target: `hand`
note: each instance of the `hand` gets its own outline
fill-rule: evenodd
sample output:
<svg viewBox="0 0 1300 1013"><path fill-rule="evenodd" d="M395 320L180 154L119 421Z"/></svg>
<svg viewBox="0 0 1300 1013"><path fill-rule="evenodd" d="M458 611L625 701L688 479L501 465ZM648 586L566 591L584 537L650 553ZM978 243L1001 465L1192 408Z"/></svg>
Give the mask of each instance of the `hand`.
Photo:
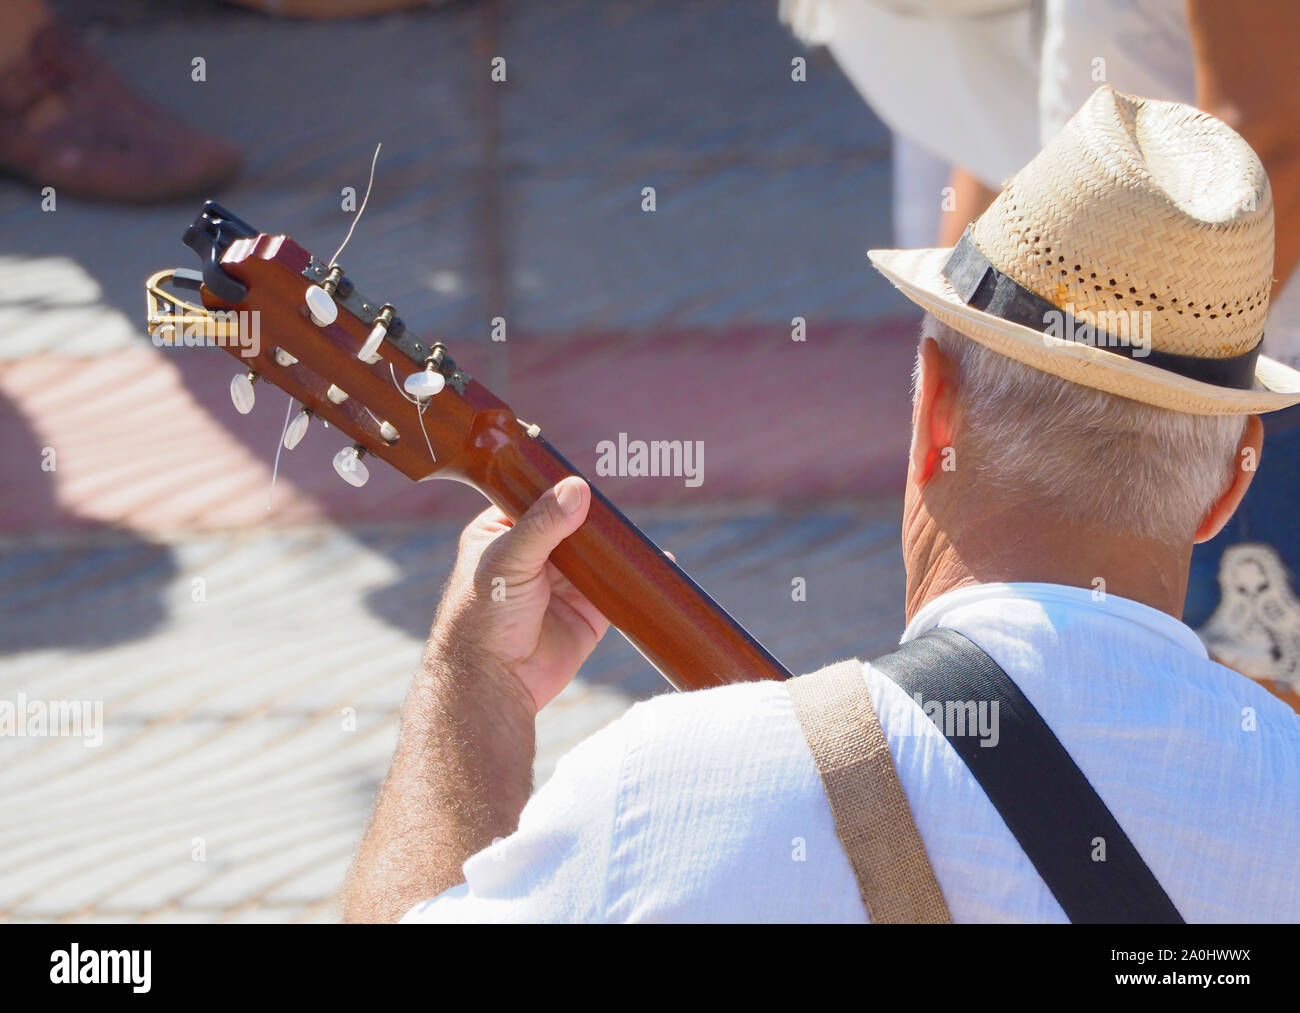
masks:
<svg viewBox="0 0 1300 1013"><path fill-rule="evenodd" d="M514 524L496 508L486 510L467 526L461 537L458 558L435 619L422 666L403 707L399 742L344 892L348 921L395 921L418 900L435 896L463 880L462 864L497 838L513 834L532 789L537 712L569 683L610 624L549 562L550 552L584 523L592 493L584 481L570 476L548 491Z"/></svg>
<svg viewBox="0 0 1300 1013"><path fill-rule="evenodd" d="M429 650L440 657L458 659L467 679L498 679L510 684L500 688L518 693L535 715L571 681L610 624L549 560L550 553L582 524L590 507L591 491L584 480L570 476L549 490L514 524L495 506L484 511L467 526L461 536L457 561L431 632Z"/></svg>

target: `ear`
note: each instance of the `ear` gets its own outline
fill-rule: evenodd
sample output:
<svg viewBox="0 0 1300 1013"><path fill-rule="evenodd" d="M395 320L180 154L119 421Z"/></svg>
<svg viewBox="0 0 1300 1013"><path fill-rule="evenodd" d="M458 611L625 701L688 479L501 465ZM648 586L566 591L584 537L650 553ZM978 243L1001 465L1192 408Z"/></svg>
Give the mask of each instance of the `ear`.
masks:
<svg viewBox="0 0 1300 1013"><path fill-rule="evenodd" d="M922 340L918 354L920 371L913 415L913 434L909 469L917 487L924 487L939 471L943 451L952 445L956 427L956 412L957 372L955 364L945 356L934 339L927 337Z"/></svg>
<svg viewBox="0 0 1300 1013"><path fill-rule="evenodd" d="M1194 542L1199 544L1208 541L1217 535L1235 512L1246 492L1260 461L1263 438L1263 428L1258 416L1250 415L1241 441L1236 452L1235 465L1232 481L1202 520L1195 534Z"/></svg>

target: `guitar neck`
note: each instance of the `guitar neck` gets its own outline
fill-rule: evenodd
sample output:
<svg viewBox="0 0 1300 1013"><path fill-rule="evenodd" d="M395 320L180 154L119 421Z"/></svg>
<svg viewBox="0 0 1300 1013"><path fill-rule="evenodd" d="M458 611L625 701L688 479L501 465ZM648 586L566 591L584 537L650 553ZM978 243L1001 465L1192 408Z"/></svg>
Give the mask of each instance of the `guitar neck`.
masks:
<svg viewBox="0 0 1300 1013"><path fill-rule="evenodd" d="M440 366L448 385L430 407L412 408L396 381L421 365L433 348L392 319L376 365L356 357L382 304L365 298L344 278L333 297L346 309L331 326L310 323L304 303L304 286L325 280L328 268L288 237L264 234L209 201L184 240L204 259L202 299L208 310L251 311L270 341L248 352L236 346L224 346L248 370L290 394L305 409L351 436L360 448L384 460L415 481L436 477L457 479L475 487L512 519L518 519L541 495L566 476L580 474L544 440L530 435L507 405L447 359ZM558 568L676 688L687 690L747 681L787 679L791 674L635 526L593 487L593 500L586 522L557 548L551 558ZM407 436L385 435L379 420L388 420ZM425 453L436 445L440 448L437 460ZM417 425L425 440L414 437Z"/></svg>
<svg viewBox="0 0 1300 1013"><path fill-rule="evenodd" d="M779 662L616 507L592 485L592 505L583 526L556 549L551 558L563 574L579 589L671 684L679 690L693 690L737 682L788 679L791 674ZM507 515L516 520L544 492L566 476L581 474L543 439L514 437L497 448L483 472L465 477Z"/></svg>

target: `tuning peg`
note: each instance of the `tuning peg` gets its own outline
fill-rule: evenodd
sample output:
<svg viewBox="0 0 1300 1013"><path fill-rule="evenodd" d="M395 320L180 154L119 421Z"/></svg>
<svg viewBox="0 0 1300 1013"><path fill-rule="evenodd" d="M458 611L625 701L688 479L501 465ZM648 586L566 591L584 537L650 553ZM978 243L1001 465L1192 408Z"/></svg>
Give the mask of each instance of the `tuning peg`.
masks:
<svg viewBox="0 0 1300 1013"><path fill-rule="evenodd" d="M357 353L357 357L368 364L372 364L379 361L381 357L377 352L387 334L387 327L381 322L377 322L372 329L367 338Z"/></svg>
<svg viewBox="0 0 1300 1013"><path fill-rule="evenodd" d="M431 397L439 393L445 386L446 381L444 376L429 363L425 370L409 375L404 382L404 389L414 397L421 399Z"/></svg>
<svg viewBox="0 0 1300 1013"><path fill-rule="evenodd" d="M254 385L259 378L255 372L236 374L232 379L230 385L230 395L235 408L240 413L245 415L251 412L255 402L255 396Z"/></svg>
<svg viewBox="0 0 1300 1013"><path fill-rule="evenodd" d="M338 315L338 308L330 293L320 286L310 284L306 290L305 299L312 321L318 326L323 327L334 323Z"/></svg>
<svg viewBox="0 0 1300 1013"><path fill-rule="evenodd" d="M283 440L284 449L292 450L299 444L307 432L312 414L309 409L303 408L286 429Z"/></svg>
<svg viewBox="0 0 1300 1013"><path fill-rule="evenodd" d="M274 357L277 364L286 368L298 362L298 359L281 347L277 347L274 353Z"/></svg>
<svg viewBox="0 0 1300 1013"><path fill-rule="evenodd" d="M374 319L372 329L367 338L357 353L357 357L368 364L380 361L381 357L378 351L395 319L395 310L391 304L384 304Z"/></svg>
<svg viewBox="0 0 1300 1013"><path fill-rule="evenodd" d="M333 295L343 279L343 269L335 264L329 270L324 281L319 285L309 284L305 294L305 301L313 322L322 327L330 325L337 319L338 311Z"/></svg>
<svg viewBox="0 0 1300 1013"><path fill-rule="evenodd" d="M349 395L337 385L331 384L327 391L327 398L336 405L340 405L348 399Z"/></svg>
<svg viewBox="0 0 1300 1013"><path fill-rule="evenodd" d="M368 469L361 459L365 452L364 448L359 445L355 445L341 450L334 456L333 465L337 474L352 486L359 487L364 486L368 480Z"/></svg>

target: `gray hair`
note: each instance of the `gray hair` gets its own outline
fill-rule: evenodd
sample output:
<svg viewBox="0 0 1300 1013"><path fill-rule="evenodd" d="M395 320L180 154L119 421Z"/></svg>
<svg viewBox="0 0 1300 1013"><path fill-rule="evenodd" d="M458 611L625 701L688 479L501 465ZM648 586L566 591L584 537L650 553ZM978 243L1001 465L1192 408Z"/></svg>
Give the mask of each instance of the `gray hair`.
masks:
<svg viewBox="0 0 1300 1013"><path fill-rule="evenodd" d="M921 336L934 338L945 355L957 364L961 420L955 441L964 448L963 460L973 461L979 479L1007 492L1023 494L1050 508L1062 521L1097 523L1170 544L1189 543L1202 519L1230 483L1237 463L1236 452L1246 426L1245 416L1198 416L1155 407L1059 379L1000 355L926 314Z"/></svg>

